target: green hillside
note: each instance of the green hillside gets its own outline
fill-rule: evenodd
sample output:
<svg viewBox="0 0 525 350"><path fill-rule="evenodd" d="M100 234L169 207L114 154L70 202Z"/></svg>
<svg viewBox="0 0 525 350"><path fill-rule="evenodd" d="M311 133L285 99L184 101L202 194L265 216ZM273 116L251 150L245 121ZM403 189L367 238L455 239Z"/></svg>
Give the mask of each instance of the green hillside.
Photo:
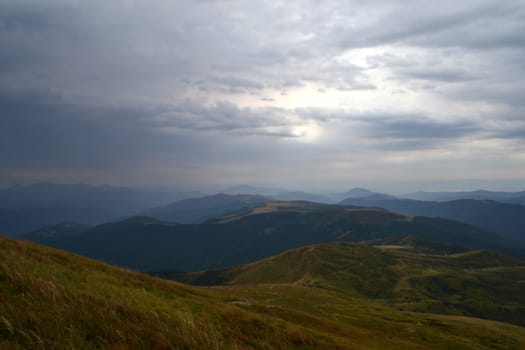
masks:
<svg viewBox="0 0 525 350"><path fill-rule="evenodd" d="M432 315L393 309L383 303L364 298L343 297L337 290L308 287L308 283L298 284L247 285L211 288L193 287L148 276L35 244L2 238L0 244L0 348L13 349L282 349L517 349L525 347L525 329L514 325L465 317ZM316 272L311 265L309 271Z"/></svg>
<svg viewBox="0 0 525 350"><path fill-rule="evenodd" d="M428 249L421 249L422 241L417 241L421 244L415 248L411 246L389 245L375 247L363 244L337 243L320 244L298 248L260 261L223 270L216 270L180 275L181 280L195 284L228 284L232 285L251 284L289 284L333 290L348 296L371 298L384 301L401 309L448 314L474 316L525 325L525 261L494 252L484 251L469 251L453 254L441 253L437 254L435 244L428 242L435 252L428 253Z"/></svg>
<svg viewBox="0 0 525 350"><path fill-rule="evenodd" d="M0 349L83 349L88 348L135 349L285 349L299 346L309 348L320 346L328 348L344 348L325 334L321 322L318 329L302 327L268 315L262 310L257 311L247 310L230 303L231 299L226 294L216 293L211 294L204 290L154 278L67 253L29 243L0 238Z"/></svg>

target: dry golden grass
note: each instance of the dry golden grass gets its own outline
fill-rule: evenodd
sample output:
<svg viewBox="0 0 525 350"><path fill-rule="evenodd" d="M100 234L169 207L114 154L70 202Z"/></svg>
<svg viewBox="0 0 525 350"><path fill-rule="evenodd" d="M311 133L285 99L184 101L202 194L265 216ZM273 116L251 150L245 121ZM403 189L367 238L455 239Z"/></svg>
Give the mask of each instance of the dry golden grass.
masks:
<svg viewBox="0 0 525 350"><path fill-rule="evenodd" d="M356 297L343 296L339 292L295 284L249 285L211 288L199 288L159 279L39 245L8 239L0 239L0 348L5 349L276 349L452 349L519 349L525 347L525 333L523 328L506 324L469 318L431 315L397 311L382 303ZM231 303L235 301L249 301L249 303Z"/></svg>

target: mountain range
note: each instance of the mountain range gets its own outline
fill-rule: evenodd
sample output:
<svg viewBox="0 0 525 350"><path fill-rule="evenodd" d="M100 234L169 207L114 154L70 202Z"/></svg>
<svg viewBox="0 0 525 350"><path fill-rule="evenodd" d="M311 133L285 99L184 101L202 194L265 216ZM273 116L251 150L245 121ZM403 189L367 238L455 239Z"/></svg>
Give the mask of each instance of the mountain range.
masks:
<svg viewBox="0 0 525 350"><path fill-rule="evenodd" d="M517 255L523 254L523 249L493 233L465 224L441 218L415 217L379 209L367 209L298 201L300 202L266 202L255 207L200 224L181 224L161 221L148 217L134 217L121 221L96 226L74 235L53 235L46 238L39 235L36 240L33 233L22 237L125 267L146 271L167 270L194 271L203 269L224 267L254 261L293 248L309 244L334 241L356 242L403 235L415 235L437 242L477 248L494 249Z"/></svg>
<svg viewBox="0 0 525 350"><path fill-rule="evenodd" d="M0 233L7 235L16 235L40 228L44 226L53 225L63 222L76 222L89 225L95 225L133 215L153 207L167 204L184 198L202 196L199 192L183 192L166 189L135 189L123 187L107 186L94 186L82 184L61 184L39 183L27 186L14 186L0 191Z"/></svg>
<svg viewBox="0 0 525 350"><path fill-rule="evenodd" d="M480 190L475 191L465 192L426 192L422 191L398 196L402 198L426 201L448 201L464 199L490 200L508 203L525 205L525 191L515 192L503 192Z"/></svg>
<svg viewBox="0 0 525 350"><path fill-rule="evenodd" d="M196 198L186 199L164 206L153 208L143 212L142 215L152 217L160 220L181 223L199 223L231 213L256 206L270 200L265 197L258 195L250 195L242 194L238 195L216 194L215 195Z"/></svg>
<svg viewBox="0 0 525 350"><path fill-rule="evenodd" d="M0 233L13 236L44 227L67 222L75 222L87 225L96 225L137 215L151 216L160 220L184 223L195 223L223 215L231 211L244 209L263 201L284 201L303 200L320 203L335 204L343 200L354 199L381 200L435 198L430 201L439 202L464 199L489 200L512 204L525 204L524 192L497 192L485 191L463 192L420 192L398 196L372 191L362 188L354 188L346 192L334 193L315 193L274 188L268 188L244 185L228 188L214 195L208 195L195 191L191 192L167 188L147 189L138 189L110 186L94 186L82 184L60 184L39 183L28 186L14 186L0 191ZM413 215L441 216L425 212L420 213L406 212ZM480 225L484 229L493 230L493 226ZM462 221L460 217L443 216ZM513 221L505 219L504 224ZM464 221L473 224L478 224L472 221ZM501 231L495 231L501 234L507 234ZM489 212L489 216L496 217ZM181 202L186 199L193 200Z"/></svg>
<svg viewBox="0 0 525 350"><path fill-rule="evenodd" d="M41 208L54 208L55 203L70 203L76 210L85 204L87 218L99 197L108 199L98 208L105 214L123 209L103 209L127 198L130 202L124 209L140 208L134 213L106 223L80 224L55 216L56 222L19 236L27 241L0 238L0 348L15 348L274 349L525 349L525 260L525 246L520 234L524 206L484 199L466 199L450 201L422 201L400 198L359 188L326 197L344 199L340 204L324 204L306 201L276 201L274 197L254 194L221 194L187 199L169 198L174 193L166 193L165 202L147 207L135 197L105 190L91 198L81 191L60 188L54 202L47 196L6 201L12 208L27 209L26 203L37 203ZM309 193L288 191L279 195L308 197ZM43 244L80 254L84 257L47 247ZM150 276L132 270L147 271Z"/></svg>
<svg viewBox="0 0 525 350"><path fill-rule="evenodd" d="M361 198L347 198L339 204L355 206L382 208L411 215L445 218L462 222L493 232L507 238L521 243L525 243L525 206L517 204L502 203L491 200L464 199L451 201L437 202L422 201L407 199L383 198L376 196L370 196Z"/></svg>

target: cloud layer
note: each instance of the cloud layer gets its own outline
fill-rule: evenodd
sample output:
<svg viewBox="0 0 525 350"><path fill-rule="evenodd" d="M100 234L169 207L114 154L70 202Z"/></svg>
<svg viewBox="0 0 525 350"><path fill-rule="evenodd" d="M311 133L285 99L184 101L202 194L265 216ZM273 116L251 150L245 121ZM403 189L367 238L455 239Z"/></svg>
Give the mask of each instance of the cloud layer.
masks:
<svg viewBox="0 0 525 350"><path fill-rule="evenodd" d="M314 184L337 182L466 179L470 178L497 179L524 177L525 159L525 4L522 0L442 1L268 1L128 1L7 0L0 3L0 185L39 181L76 181L125 184L199 186L206 184L260 183L265 184Z"/></svg>

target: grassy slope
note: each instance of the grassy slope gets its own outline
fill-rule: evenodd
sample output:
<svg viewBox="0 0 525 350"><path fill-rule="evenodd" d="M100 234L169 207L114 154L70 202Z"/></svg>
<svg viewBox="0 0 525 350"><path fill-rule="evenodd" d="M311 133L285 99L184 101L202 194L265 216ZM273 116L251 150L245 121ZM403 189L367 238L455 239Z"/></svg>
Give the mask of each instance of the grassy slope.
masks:
<svg viewBox="0 0 525 350"><path fill-rule="evenodd" d="M415 249L397 246L386 246L379 248L361 244L341 243L326 243L298 248L254 263L223 270L219 270L183 275L184 281L196 284L237 284L284 283L333 290L348 296L370 298L383 301L402 309L425 312L474 316L525 325L525 261L493 252L481 251L471 251L454 254L437 254L421 253L422 248Z"/></svg>
<svg viewBox="0 0 525 350"><path fill-rule="evenodd" d="M55 250L13 240L1 239L0 244L0 348L46 349L75 348L105 348L126 349L130 348L231 349L275 349L314 345L330 348L344 348L345 342L331 339L321 329L309 329L283 321L261 312L253 312L228 303L228 295L217 293L213 295L199 289L161 280Z"/></svg>
<svg viewBox="0 0 525 350"><path fill-rule="evenodd" d="M177 348L182 349L359 349L382 348L411 349L487 349L492 348L517 349L525 347L525 329L507 324L462 317L448 317L398 311L365 299L342 298L339 292L288 284L213 288L198 288L158 279L38 245L0 238L0 348L26 349L99 348L122 349L134 348L153 349ZM229 302L240 298L252 300L252 306L235 305Z"/></svg>
<svg viewBox="0 0 525 350"><path fill-rule="evenodd" d="M269 284L251 285L235 286L209 287L213 290L228 293L253 303L272 305L275 309L276 314L283 313L282 317L293 322L306 322L307 318L320 317L328 324L332 322L346 331L353 344L358 344L366 349L403 349L407 348L434 349L523 349L525 345L525 328L509 324L462 316L411 312L398 310L385 303L363 298L352 298L337 292L297 285L283 284ZM284 312L290 308L306 315L298 319Z"/></svg>

